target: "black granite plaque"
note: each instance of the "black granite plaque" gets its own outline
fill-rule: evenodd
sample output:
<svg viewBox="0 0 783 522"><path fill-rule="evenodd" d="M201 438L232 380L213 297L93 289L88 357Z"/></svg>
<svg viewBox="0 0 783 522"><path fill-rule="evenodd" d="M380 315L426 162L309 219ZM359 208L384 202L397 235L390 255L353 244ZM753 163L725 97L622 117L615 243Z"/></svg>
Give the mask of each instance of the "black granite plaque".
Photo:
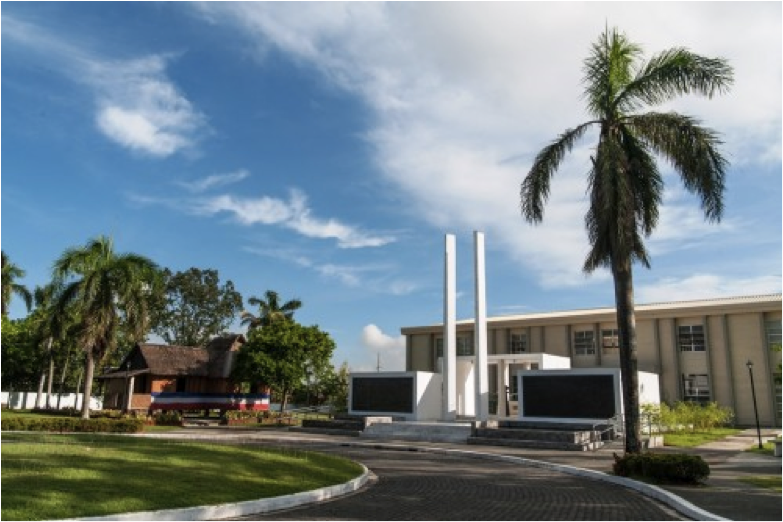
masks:
<svg viewBox="0 0 783 522"><path fill-rule="evenodd" d="M614 376L610 375L523 375L522 380L522 413L526 417L605 419L611 418L619 412L615 404Z"/></svg>
<svg viewBox="0 0 783 522"><path fill-rule="evenodd" d="M401 413L414 413L414 377L355 377L351 380L353 384L352 395L352 409L356 411Z"/></svg>

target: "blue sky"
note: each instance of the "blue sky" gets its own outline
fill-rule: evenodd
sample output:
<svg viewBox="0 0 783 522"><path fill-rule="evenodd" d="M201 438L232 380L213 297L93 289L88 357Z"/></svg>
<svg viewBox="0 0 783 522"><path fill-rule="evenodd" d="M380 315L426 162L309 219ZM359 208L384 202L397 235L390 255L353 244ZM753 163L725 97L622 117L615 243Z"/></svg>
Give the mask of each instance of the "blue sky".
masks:
<svg viewBox="0 0 783 522"><path fill-rule="evenodd" d="M584 177L595 136L588 136L557 172L542 226L532 227L519 216L519 186L537 151L564 130L587 120L581 97L581 66L591 44L607 25L619 27L650 54L680 45L703 55L726 57L735 68L736 83L729 94L710 100L687 97L662 107L693 115L721 133L730 166L721 224L705 223L695 200L665 165L666 194L658 228L648 242L653 269L635 269L637 303L781 292L781 2L541 3L310 3L2 2L2 249L28 273L22 282L31 288L49 281L52 262L65 249L104 233L113 237L118 251L139 253L170 269L217 268L222 280L231 279L245 299L271 289L305 303L296 319L328 330L338 345L333 362L347 361L354 370L374 369L379 353L383 369L402 369L405 358L400 327L436 323L442 319L442 254L444 233L457 234L458 317L472 317L472 230L485 232L489 315L611 306L614 294L608 272L581 273L587 242L583 219L587 206ZM25 314L20 302L13 303L11 317Z"/></svg>

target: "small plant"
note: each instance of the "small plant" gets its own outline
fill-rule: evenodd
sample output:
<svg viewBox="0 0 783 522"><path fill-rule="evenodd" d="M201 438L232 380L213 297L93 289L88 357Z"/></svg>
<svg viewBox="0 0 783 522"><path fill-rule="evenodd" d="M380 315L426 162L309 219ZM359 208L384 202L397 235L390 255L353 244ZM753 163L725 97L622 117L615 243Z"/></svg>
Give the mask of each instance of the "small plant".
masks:
<svg viewBox="0 0 783 522"><path fill-rule="evenodd" d="M707 478L710 473L709 465L698 455L678 454L656 454L647 452L640 454L627 454L621 457L614 453L614 461L613 470L616 475L626 477L635 477L647 479L662 483L673 483L698 484Z"/></svg>
<svg viewBox="0 0 783 522"><path fill-rule="evenodd" d="M160 426L180 426L182 423L182 418L178 411L160 411L152 416L155 425Z"/></svg>

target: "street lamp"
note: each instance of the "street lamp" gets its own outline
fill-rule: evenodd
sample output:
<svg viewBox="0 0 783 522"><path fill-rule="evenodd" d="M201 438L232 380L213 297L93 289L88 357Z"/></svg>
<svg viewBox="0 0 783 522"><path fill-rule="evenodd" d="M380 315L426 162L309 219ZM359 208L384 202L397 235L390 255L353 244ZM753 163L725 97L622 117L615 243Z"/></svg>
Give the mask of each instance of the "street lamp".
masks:
<svg viewBox="0 0 783 522"><path fill-rule="evenodd" d="M763 446L761 435L759 420L756 397L755 390L753 374L753 365L752 361L748 360L746 364L749 372L754 410L755 415L756 427L758 439L758 448L762 450Z"/></svg>

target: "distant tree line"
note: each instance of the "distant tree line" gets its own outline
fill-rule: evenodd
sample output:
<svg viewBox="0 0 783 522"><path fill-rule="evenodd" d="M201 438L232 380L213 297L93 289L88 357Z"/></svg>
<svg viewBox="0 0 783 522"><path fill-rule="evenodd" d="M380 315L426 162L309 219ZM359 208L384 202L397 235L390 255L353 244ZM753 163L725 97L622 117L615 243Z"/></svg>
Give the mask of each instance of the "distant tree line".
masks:
<svg viewBox="0 0 783 522"><path fill-rule="evenodd" d="M181 272L160 267L150 259L137 254L116 252L111 238L99 236L78 247L69 248L54 262L50 282L31 291L20 282L27 274L2 251L2 384L4 390L37 390L36 407L53 408L53 395L76 389L91 397L96 375L111 367L116 367L135 345L155 334L169 344L185 346L204 346L212 338L226 334L236 319L246 328L247 341L237 358L234 377L237 381L271 386L276 399L285 405L290 397L316 404L335 402L343 408L347 397L347 364L336 370L330 362L335 346L329 335L315 326L302 326L292 318L303 303L297 299L283 302L277 292L268 289L262 297L250 296L248 303L254 310L244 309L242 297L230 280L221 283L218 270L193 267ZM23 299L29 315L21 319L9 320L8 311L13 297ZM81 412L82 418L89 418L89 400L84 400Z"/></svg>

